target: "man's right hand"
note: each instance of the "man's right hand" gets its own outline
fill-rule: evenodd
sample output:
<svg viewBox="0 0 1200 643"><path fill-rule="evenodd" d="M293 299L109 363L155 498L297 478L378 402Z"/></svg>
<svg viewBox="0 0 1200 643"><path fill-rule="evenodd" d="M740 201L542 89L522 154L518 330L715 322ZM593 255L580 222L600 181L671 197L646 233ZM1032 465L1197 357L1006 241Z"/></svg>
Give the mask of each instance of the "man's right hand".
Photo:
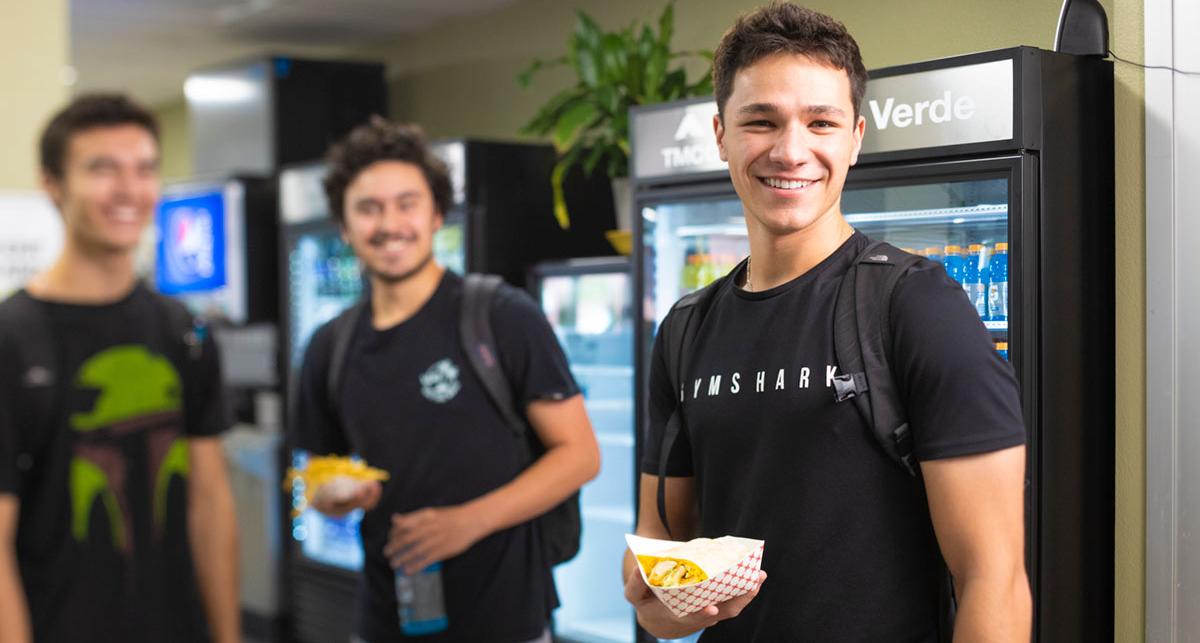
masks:
<svg viewBox="0 0 1200 643"><path fill-rule="evenodd" d="M362 481L336 480L320 485L313 494L311 506L318 511L331 517L341 517L356 509L371 510L378 504L382 491L382 484L377 481Z"/></svg>
<svg viewBox="0 0 1200 643"><path fill-rule="evenodd" d="M682 617L675 616L653 593L643 580L639 571L635 568L627 579L625 587L625 598L635 607L638 622L645 631L658 638L667 639L682 638L727 619L736 617L758 594L767 576L766 572L760 571L758 584L748 593Z"/></svg>

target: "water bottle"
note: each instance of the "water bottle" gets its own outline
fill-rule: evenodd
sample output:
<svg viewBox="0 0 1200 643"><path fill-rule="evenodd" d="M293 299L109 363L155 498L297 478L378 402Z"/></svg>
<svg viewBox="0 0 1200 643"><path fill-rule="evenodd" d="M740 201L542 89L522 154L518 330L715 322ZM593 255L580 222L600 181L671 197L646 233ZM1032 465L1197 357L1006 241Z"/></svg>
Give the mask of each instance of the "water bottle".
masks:
<svg viewBox="0 0 1200 643"><path fill-rule="evenodd" d="M940 263L943 261L943 257L941 253L941 248L937 247L927 247L920 253L930 260Z"/></svg>
<svg viewBox="0 0 1200 643"><path fill-rule="evenodd" d="M995 245L995 250L989 263L988 308L989 321L1008 321L1008 243L1000 242Z"/></svg>
<svg viewBox="0 0 1200 643"><path fill-rule="evenodd" d="M960 246L954 245L947 245L944 249L944 266L948 275L960 284L963 284L965 275L965 266L966 262Z"/></svg>
<svg viewBox="0 0 1200 643"><path fill-rule="evenodd" d="M971 244L968 249L968 253L964 269L963 287L981 319L986 321L989 315L988 306L988 293L987 288L988 278L987 269L982 266L983 258L983 246L979 244Z"/></svg>
<svg viewBox="0 0 1200 643"><path fill-rule="evenodd" d="M997 351L1005 360L1009 360L1008 342L999 341L995 343L995 347Z"/></svg>
<svg viewBox="0 0 1200 643"><path fill-rule="evenodd" d="M445 610L441 569L441 563L435 563L414 575L406 575L402 569L395 569L395 583L400 627L403 634L407 636L418 636L444 632L448 627L448 620Z"/></svg>

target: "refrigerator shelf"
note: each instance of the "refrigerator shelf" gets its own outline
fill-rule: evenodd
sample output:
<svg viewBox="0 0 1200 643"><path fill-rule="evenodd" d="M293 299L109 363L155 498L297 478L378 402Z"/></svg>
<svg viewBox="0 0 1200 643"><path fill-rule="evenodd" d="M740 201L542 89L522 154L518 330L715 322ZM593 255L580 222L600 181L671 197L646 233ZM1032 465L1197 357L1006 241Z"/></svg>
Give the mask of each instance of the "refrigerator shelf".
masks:
<svg viewBox="0 0 1200 643"><path fill-rule="evenodd" d="M936 224L959 224L968 222L977 223L1005 221L1008 216L1008 206L1004 204L980 204L976 206L913 210L903 210L846 214L845 218L850 224L861 223L894 222Z"/></svg>
<svg viewBox="0 0 1200 643"><path fill-rule="evenodd" d="M623 434L608 432L597 432L596 437L597 441L600 446L607 446L633 448L635 445L635 437L631 434Z"/></svg>
<svg viewBox="0 0 1200 643"><path fill-rule="evenodd" d="M1008 321L984 321L985 327L990 331L1008 331Z"/></svg>
<svg viewBox="0 0 1200 643"><path fill-rule="evenodd" d="M575 375L586 377L590 376L615 377L621 377L632 378L634 372L632 366L612 365L601 365L576 363L569 366Z"/></svg>
<svg viewBox="0 0 1200 643"><path fill-rule="evenodd" d="M634 524L635 518L633 509L631 505L613 505L589 506L585 503L581 508L581 513L586 520L592 520L628 525L631 530Z"/></svg>
<svg viewBox="0 0 1200 643"><path fill-rule="evenodd" d="M677 236L683 238L716 236L747 237L746 225L743 219L739 218L724 224L686 225L678 227L675 232Z"/></svg>

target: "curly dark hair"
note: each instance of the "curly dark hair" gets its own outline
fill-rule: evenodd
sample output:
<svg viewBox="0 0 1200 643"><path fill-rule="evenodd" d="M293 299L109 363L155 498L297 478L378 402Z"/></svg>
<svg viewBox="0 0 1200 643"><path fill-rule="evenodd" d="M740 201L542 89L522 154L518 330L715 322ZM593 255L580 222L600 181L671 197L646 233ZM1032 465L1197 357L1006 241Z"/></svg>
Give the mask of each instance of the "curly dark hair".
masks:
<svg viewBox="0 0 1200 643"><path fill-rule="evenodd" d="M431 150L422 129L415 124L393 123L374 115L367 123L352 130L340 141L331 147L327 155L328 172L324 181L324 187L333 217L340 225L345 223L344 201L346 189L364 169L378 161L391 160L411 163L420 168L430 188L438 213L445 214L452 205L452 187L446 166Z"/></svg>
<svg viewBox="0 0 1200 643"><path fill-rule="evenodd" d="M93 128L126 125L140 126L150 133L157 144L160 140L158 121L152 112L126 95L114 93L92 93L79 96L54 115L42 131L39 146L41 168L44 172L57 179L62 179L66 152L71 139L77 133Z"/></svg>
<svg viewBox="0 0 1200 643"><path fill-rule="evenodd" d="M732 92L734 77L737 71L753 64L763 58L779 53L800 54L845 71L849 77L854 115L857 120L868 77L857 43L842 24L826 15L789 2L775 2L738 18L735 24L724 34L714 54L713 71L713 86L719 114L723 120L724 108Z"/></svg>

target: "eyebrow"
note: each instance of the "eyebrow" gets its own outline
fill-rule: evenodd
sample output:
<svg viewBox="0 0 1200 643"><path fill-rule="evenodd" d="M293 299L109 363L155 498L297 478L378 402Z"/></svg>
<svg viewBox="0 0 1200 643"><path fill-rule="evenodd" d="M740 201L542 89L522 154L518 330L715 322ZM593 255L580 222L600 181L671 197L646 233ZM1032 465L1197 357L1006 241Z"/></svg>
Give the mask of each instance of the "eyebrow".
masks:
<svg viewBox="0 0 1200 643"><path fill-rule="evenodd" d="M779 107L772 103L753 103L742 107L737 111L741 115L749 115L772 114L777 113L781 111ZM847 113L842 109L836 106L830 105L807 105L801 108L801 111L813 115L836 115L843 116Z"/></svg>

